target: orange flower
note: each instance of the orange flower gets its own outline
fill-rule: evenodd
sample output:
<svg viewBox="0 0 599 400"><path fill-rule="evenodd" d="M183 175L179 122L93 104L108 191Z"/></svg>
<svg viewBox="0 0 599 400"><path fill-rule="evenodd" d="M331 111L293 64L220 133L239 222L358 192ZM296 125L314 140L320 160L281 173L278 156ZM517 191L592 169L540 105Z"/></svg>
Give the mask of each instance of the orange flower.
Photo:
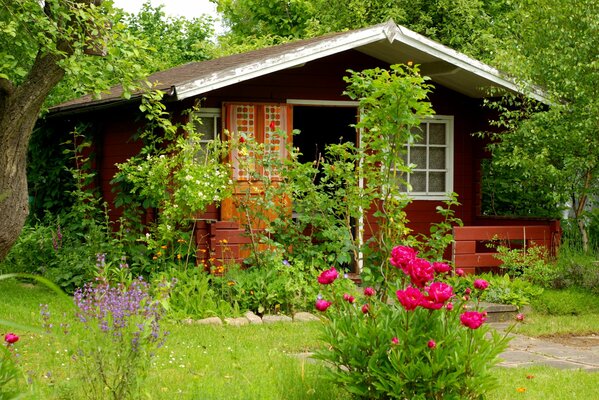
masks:
<svg viewBox="0 0 599 400"><path fill-rule="evenodd" d="M533 379L534 377L534 375L527 375L526 378L529 379Z"/></svg>
<svg viewBox="0 0 599 400"><path fill-rule="evenodd" d="M187 242L183 239L178 239L177 242L180 243L184 243Z"/></svg>
<svg viewBox="0 0 599 400"><path fill-rule="evenodd" d="M166 249L169 247L165 245L162 245L161 247L162 249Z"/></svg>
<svg viewBox="0 0 599 400"><path fill-rule="evenodd" d="M515 390L520 393L524 393L526 390L526 388L522 387L520 387Z"/></svg>
<svg viewBox="0 0 599 400"><path fill-rule="evenodd" d="M177 254L177 258L179 261L182 257L181 254Z"/></svg>

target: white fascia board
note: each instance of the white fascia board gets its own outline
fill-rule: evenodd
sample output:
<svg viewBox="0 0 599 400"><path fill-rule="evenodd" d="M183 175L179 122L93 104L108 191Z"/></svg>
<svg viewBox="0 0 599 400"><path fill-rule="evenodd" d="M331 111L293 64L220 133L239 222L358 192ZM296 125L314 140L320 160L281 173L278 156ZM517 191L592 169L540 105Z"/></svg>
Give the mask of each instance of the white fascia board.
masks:
<svg viewBox="0 0 599 400"><path fill-rule="evenodd" d="M528 93L523 92L522 88L512 81L503 77L500 71L488 65L476 60L445 46L402 26L397 26L397 35L393 36L390 40L396 40L433 56L439 59L455 65L460 68L494 83L498 86L508 89L512 91L530 96L536 100L544 103L549 104L550 100L543 95L539 90L532 90Z"/></svg>
<svg viewBox="0 0 599 400"><path fill-rule="evenodd" d="M259 62L255 62L227 71L221 71L205 78L192 81L176 87L176 98L181 100L234 84L306 63L318 59L388 38L387 31L389 23L382 26L378 25L372 28L351 33L296 49L291 53L269 58Z"/></svg>

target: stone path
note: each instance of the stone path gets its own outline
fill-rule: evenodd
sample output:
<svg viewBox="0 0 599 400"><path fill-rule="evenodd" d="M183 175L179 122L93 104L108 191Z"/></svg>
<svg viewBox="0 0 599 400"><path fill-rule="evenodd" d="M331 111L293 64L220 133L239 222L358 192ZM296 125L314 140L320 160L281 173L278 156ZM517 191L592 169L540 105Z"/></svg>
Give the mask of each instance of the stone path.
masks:
<svg viewBox="0 0 599 400"><path fill-rule="evenodd" d="M599 372L599 337L580 338L581 345L570 345L550 340L533 338L516 334L509 334L513 337L510 342L508 350L501 354L502 362L497 365L507 367L523 367L535 365L542 365L549 366L561 369L579 369L591 372ZM507 327L508 323L492 323L491 326L501 330Z"/></svg>

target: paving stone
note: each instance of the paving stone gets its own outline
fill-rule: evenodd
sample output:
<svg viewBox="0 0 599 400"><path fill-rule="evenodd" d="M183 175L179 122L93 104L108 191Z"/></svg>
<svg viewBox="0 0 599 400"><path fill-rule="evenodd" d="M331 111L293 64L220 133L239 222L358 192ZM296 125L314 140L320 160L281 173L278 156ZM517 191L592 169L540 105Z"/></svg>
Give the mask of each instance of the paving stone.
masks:
<svg viewBox="0 0 599 400"><path fill-rule="evenodd" d="M245 313L245 317L249 322L251 324L262 324L263 322L261 318L257 315L251 311L249 311Z"/></svg>
<svg viewBox="0 0 599 400"><path fill-rule="evenodd" d="M293 321L296 322L305 322L316 321L320 321L320 318L310 313L306 312L297 312L293 317Z"/></svg>
<svg viewBox="0 0 599 400"><path fill-rule="evenodd" d="M262 320L264 324L274 323L287 322L292 322L292 318L288 316L280 315L267 315L263 316Z"/></svg>
<svg viewBox="0 0 599 400"><path fill-rule="evenodd" d="M242 326L247 325L251 322L245 317L238 317L236 318L225 318L224 321L227 325L236 326Z"/></svg>

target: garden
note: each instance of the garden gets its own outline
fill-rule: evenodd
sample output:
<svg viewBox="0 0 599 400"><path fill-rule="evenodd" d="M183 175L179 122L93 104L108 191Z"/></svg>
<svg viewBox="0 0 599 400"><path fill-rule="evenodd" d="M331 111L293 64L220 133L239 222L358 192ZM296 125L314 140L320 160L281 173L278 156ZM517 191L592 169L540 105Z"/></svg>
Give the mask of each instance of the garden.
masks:
<svg viewBox="0 0 599 400"><path fill-rule="evenodd" d="M557 260L551 260L537 248L498 247L503 264L498 274L467 276L447 263L446 251L452 240L451 227L462 223L453 212L459 200L452 194L437 211L441 217L427 235L412 233L404 210L410 199L400 189L412 167L403 163L404 144L418 140L420 121L433 113L427 98L430 88L415 66L394 66L389 70L376 69L350 73L346 95L360 102L363 113L355 128L364 132L359 147L349 143L330 145L318 163L300 164L296 150L289 148L289 159L282 160L269 148L233 131L226 140L203 145L194 121L180 127L169 120L158 93L145 96L142 105L148 117L147 129L139 134L145 144L140 155L121 165L113 183L119 189L116 203L127 211L114 222L93 185L93 173L85 128L70 133L60 154L68 168L68 195L49 191L0 268L0 321L4 330L0 372L0 398L95 399L166 398L247 399L309 398L418 399L511 399L521 395L531 399L593 396L598 374L538 367L503 369L495 366L509 343L509 331L540 337L599 334L599 270L596 265L597 225L590 214L588 252L579 247L578 227L564 224L564 242ZM236 202L249 239L250 256L239 266L211 255L206 263L199 262L195 248L193 215L229 197L233 190L229 167L221 157L234 151L252 186ZM317 321L243 325L201 325L206 318L230 319L243 316L292 316L304 310L316 316ZM482 302L512 304L521 310L506 333L490 328ZM378 221L367 241L356 234L352 223L368 209ZM151 225L141 224L140 213L149 207L160 211ZM359 280L350 278L350 265L357 259L364 261ZM289 199L298 218L289 219Z"/></svg>

